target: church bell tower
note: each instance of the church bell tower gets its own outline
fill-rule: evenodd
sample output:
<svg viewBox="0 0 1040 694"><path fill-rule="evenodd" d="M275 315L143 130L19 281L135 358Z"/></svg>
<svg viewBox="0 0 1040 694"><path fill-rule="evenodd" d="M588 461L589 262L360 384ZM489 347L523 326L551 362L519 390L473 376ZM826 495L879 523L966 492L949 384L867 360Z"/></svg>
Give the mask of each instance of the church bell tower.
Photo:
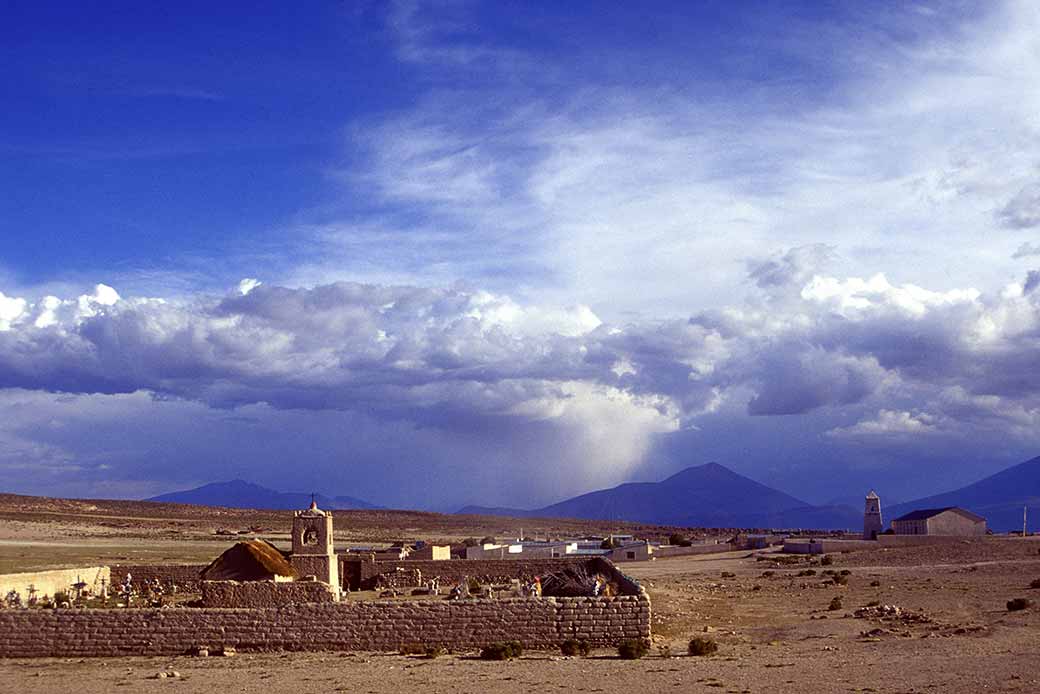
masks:
<svg viewBox="0 0 1040 694"><path fill-rule="evenodd" d="M333 515L331 511L324 511L318 508L314 500L307 510L294 512L292 532L292 548L291 563L300 577L313 576L318 580L329 584L335 593L339 593L338 562L333 543Z"/></svg>
<svg viewBox="0 0 1040 694"><path fill-rule="evenodd" d="M879 534L883 533L883 524L881 511L880 498L872 489L867 495L865 499L865 504L863 534L863 540L875 540Z"/></svg>

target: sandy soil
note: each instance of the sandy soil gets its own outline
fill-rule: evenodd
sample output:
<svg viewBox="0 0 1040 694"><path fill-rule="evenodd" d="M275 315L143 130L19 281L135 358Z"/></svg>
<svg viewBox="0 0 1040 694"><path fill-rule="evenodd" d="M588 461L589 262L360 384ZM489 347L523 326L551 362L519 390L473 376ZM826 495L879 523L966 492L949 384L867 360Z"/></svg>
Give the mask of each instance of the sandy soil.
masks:
<svg viewBox="0 0 1040 694"><path fill-rule="evenodd" d="M611 650L601 650L589 658L566 658L554 653L529 653L509 663L482 662L472 653L457 653L430 660L393 654L243 654L228 658L33 659L0 661L0 691L83 692L343 691L396 694L402 691L511 693L536 691L629 692L1040 692L1040 607L1008 613L1004 603L1015 596L1040 600L1040 591L1028 587L1040 574L1040 537L1019 540L997 539L943 546L878 550L834 555L832 565L778 564L774 555L741 552L622 565L622 569L642 582L650 590L654 612L654 647L650 656L638 661L619 661ZM0 538L32 542L97 543L102 539L91 535L41 538L30 528L13 529L0 519ZM686 643L695 635L717 640L719 652L711 657L686 657ZM874 604L899 606L902 614L856 616L856 610ZM845 585L836 585L824 571L847 572ZM118 548L150 543L146 539L120 538ZM165 553L202 551L199 547L177 550L173 540ZM153 680L158 673L173 671L180 676ZM835 596L841 599L841 608L828 609ZM0 544L0 558L11 548ZM83 546L84 555L97 548Z"/></svg>

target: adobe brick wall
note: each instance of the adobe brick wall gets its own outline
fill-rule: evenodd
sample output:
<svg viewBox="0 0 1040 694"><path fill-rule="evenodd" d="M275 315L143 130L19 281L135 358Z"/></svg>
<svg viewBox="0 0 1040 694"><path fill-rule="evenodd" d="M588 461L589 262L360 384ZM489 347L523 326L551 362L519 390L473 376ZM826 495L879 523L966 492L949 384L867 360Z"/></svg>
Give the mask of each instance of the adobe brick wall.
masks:
<svg viewBox="0 0 1040 694"><path fill-rule="evenodd" d="M549 598L557 603L557 623L558 641L550 645L558 646L560 642L569 638L583 639L593 644L602 646L615 645L626 639L641 639L649 641L651 633L650 621L651 608L648 596L643 592L637 595L608 598Z"/></svg>
<svg viewBox="0 0 1040 694"><path fill-rule="evenodd" d="M878 535L878 542L883 546L892 547L896 547L920 545L932 545L956 543L980 539L979 537L975 536L933 535Z"/></svg>
<svg viewBox="0 0 1040 694"><path fill-rule="evenodd" d="M233 581L202 581L201 586L203 607L271 608L303 603L334 602L337 598L326 583L315 581L292 581L288 582L260 581L241 582Z"/></svg>
<svg viewBox="0 0 1040 694"><path fill-rule="evenodd" d="M424 576L418 569L404 570L398 568L395 572L381 573L375 576L374 584L374 588L378 590L389 589L399 590L422 585L430 577Z"/></svg>
<svg viewBox="0 0 1040 694"><path fill-rule="evenodd" d="M783 552L792 553L815 554L875 549L879 547L902 547L922 545L933 545L959 543L976 539L970 536L932 535L882 535L877 536L877 540L838 540L825 538L812 541L805 539L789 539L784 544Z"/></svg>
<svg viewBox="0 0 1040 694"><path fill-rule="evenodd" d="M628 638L650 639L651 611L649 597L644 593L610 598L524 598L497 600L314 603L263 609L182 608L176 609L118 609L0 610L0 657L87 657L133 655L177 655L202 644L210 647L233 646L242 652L303 651L396 650L403 643L439 644L455 649L478 648L496 641L517 639L530 649L557 648L565 638L584 638L597 645L614 645Z"/></svg>
<svg viewBox="0 0 1040 694"><path fill-rule="evenodd" d="M115 564L110 566L112 585L121 585L127 572L131 572L134 585L140 586L144 580L150 582L157 577L164 584L174 580L180 592L196 592L200 590L200 580L199 573L208 565L202 564L187 564L183 565L175 564L160 565L156 564Z"/></svg>
<svg viewBox="0 0 1040 694"><path fill-rule="evenodd" d="M689 547L673 546L663 546L655 549L654 554L655 559L665 559L680 556L711 554L730 552L740 548L730 543L721 543L717 544L693 545Z"/></svg>
<svg viewBox="0 0 1040 694"><path fill-rule="evenodd" d="M806 539L789 539L784 542L783 549L784 553L816 554L875 549L880 546L877 541L867 540L842 540L825 538L816 540Z"/></svg>
<svg viewBox="0 0 1040 694"><path fill-rule="evenodd" d="M527 580L577 564L584 564L603 560L586 557L569 557L538 559L474 560L421 560L369 561L348 555L339 555L339 575L342 579L342 585L353 590L371 590L377 587L376 577L382 574L394 574L399 566L404 571L420 570L424 581L439 576L443 586L471 576L484 583L501 583L516 578ZM200 572L207 565L139 565L118 564L110 566L113 585L121 584L127 572L131 571L135 585L158 577L163 583L173 580L181 591L196 592L201 590Z"/></svg>
<svg viewBox="0 0 1040 694"><path fill-rule="evenodd" d="M366 561L350 558L341 558L341 575L349 588L368 590L375 588L377 575L395 573L398 567L404 570L420 569L424 581L439 576L442 585L460 581L466 577L472 577L484 583L507 582L514 578L529 580L536 576L560 570L570 565L585 564L591 560L587 557L563 557L529 560L514 559L478 560L450 560L432 561L428 560Z"/></svg>

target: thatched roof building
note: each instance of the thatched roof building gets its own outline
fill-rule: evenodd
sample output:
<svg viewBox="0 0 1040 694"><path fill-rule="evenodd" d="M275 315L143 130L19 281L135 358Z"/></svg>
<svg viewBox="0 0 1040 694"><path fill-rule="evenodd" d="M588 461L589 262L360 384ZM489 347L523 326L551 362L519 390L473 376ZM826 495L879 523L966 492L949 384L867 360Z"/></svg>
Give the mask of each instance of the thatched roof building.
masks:
<svg viewBox="0 0 1040 694"><path fill-rule="evenodd" d="M297 573L284 554L270 543L260 539L254 539L237 543L224 552L200 572L200 579L215 581L225 580L244 581L260 581L269 580L280 581L291 580L297 577Z"/></svg>

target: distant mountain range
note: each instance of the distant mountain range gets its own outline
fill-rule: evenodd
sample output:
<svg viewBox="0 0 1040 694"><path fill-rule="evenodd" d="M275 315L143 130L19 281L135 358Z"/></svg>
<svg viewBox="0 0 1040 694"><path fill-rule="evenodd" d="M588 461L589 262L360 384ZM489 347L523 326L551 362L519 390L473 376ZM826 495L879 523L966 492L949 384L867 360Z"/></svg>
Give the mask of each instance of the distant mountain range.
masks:
<svg viewBox="0 0 1040 694"><path fill-rule="evenodd" d="M896 505L886 509L882 500L882 512L887 526L890 520L913 510L958 506L985 517L989 528L996 531L1021 530L1023 507L1028 507L1030 529L1035 532L1040 526L1040 456L1004 470L960 489Z"/></svg>
<svg viewBox="0 0 1040 694"><path fill-rule="evenodd" d="M495 507L467 506L457 513L527 517L565 517L586 519L625 520L658 524L701 527L796 528L861 530L863 509L843 504L815 506L731 471L719 464L710 464L685 469L660 483L626 483L613 488L584 494L543 508L529 510ZM1022 507L1029 507L1029 527L1035 532L1040 526L1040 456L957 490L882 508L886 528L890 520L913 510L959 506L987 518L988 527L1000 532L1022 528Z"/></svg>
<svg viewBox="0 0 1040 694"><path fill-rule="evenodd" d="M626 483L613 488L584 494L543 508L531 510L469 506L457 511L462 513L527 517L561 517L612 520L624 520L676 526L705 527L862 529L862 511L848 506L815 506L736 473L716 462L686 469L660 482L652 483Z"/></svg>
<svg viewBox="0 0 1040 694"><path fill-rule="evenodd" d="M541 508L529 510L501 507L466 506L455 513L520 517L549 517L627 521L691 527L845 529L856 531L862 528L862 508L839 504L815 506L736 473L715 462L686 469L657 483L627 483L605 490L594 491ZM997 532L1022 528L1022 508L1029 507L1030 529L1040 529L1040 456L959 489L889 507L881 504L886 526L890 520L913 510L958 506L986 517L989 527ZM152 497L149 501L274 510L307 508L311 498L309 493L275 491L240 479ZM318 506L328 509L377 509L381 507L354 497L317 495Z"/></svg>
<svg viewBox="0 0 1040 694"><path fill-rule="evenodd" d="M145 501L231 507L236 508L282 510L307 508L311 501L311 494L298 492L280 492L241 480L234 480L207 484L193 489L169 493L150 498ZM318 506L326 510L373 509L382 508L363 500L347 496L328 497L320 494L314 498Z"/></svg>

